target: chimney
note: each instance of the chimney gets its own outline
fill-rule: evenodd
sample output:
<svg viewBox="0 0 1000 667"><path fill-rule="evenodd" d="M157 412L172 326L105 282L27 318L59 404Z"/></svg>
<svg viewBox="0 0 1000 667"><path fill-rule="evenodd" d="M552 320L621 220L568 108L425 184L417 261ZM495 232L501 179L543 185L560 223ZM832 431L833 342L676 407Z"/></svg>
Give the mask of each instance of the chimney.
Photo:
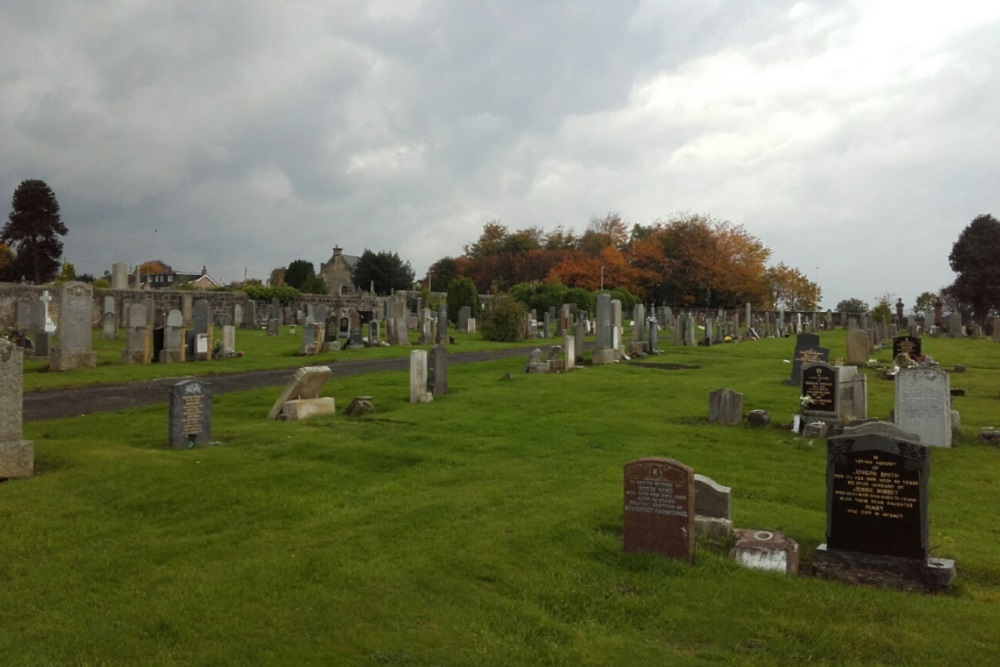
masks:
<svg viewBox="0 0 1000 667"><path fill-rule="evenodd" d="M342 249L338 246L335 245L333 248L333 257L337 257L342 255Z"/></svg>

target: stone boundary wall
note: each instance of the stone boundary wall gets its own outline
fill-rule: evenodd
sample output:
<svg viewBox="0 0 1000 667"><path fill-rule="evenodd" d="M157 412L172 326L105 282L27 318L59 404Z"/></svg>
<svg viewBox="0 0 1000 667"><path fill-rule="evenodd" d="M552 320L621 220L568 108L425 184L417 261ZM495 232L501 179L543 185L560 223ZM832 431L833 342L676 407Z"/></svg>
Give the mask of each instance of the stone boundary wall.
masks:
<svg viewBox="0 0 1000 667"><path fill-rule="evenodd" d="M209 301L213 320L222 315L231 315L235 304L244 304L250 300L242 291L142 290L119 290L98 288L93 291L92 327L100 327L103 308L104 298L109 295L116 298L116 312L120 319L122 312L122 304L134 299L151 301L155 310L166 311L173 309L182 310L182 299L188 294L194 301L205 299ZM18 303L36 301L46 289L52 297L49 307L50 317L56 322L58 315L57 284L37 286L14 283L0 283L0 331L7 331L15 328ZM345 297L305 294L291 304L292 310L305 308L306 304L325 305L331 313L341 309L354 308L361 311L376 310L385 298L368 296Z"/></svg>

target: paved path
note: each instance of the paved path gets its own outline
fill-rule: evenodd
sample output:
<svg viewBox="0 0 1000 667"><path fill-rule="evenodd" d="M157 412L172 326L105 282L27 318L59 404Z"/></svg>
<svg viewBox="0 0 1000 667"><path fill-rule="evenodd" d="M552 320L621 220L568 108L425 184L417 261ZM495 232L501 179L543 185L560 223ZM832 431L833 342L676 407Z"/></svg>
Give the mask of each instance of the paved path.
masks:
<svg viewBox="0 0 1000 667"><path fill-rule="evenodd" d="M168 402L169 386L194 375L169 378L123 384L40 391L24 394L23 421L38 421L79 416L99 412L111 412L135 407ZM296 368L283 369L232 374L200 376L196 378L211 383L213 395L272 386L283 386L295 372ZM356 360L314 365L328 365L331 369L333 378L384 371L406 370L410 364L408 357L373 360ZM527 357L531 349L524 347L493 351L479 352L449 353L449 363L473 363L513 357ZM303 358L303 365L308 365L308 358Z"/></svg>

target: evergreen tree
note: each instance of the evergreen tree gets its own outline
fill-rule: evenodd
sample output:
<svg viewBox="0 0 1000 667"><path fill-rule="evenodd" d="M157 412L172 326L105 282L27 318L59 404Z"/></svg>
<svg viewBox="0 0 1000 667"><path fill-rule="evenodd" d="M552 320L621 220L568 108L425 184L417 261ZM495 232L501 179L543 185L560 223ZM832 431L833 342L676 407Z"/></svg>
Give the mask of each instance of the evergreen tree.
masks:
<svg viewBox="0 0 1000 667"><path fill-rule="evenodd" d="M42 180L24 180L15 190L12 200L12 210L0 235L0 242L7 243L14 252L13 273L16 277L23 277L37 284L49 282L55 279L59 273L63 244L59 237L67 234L67 229L61 218L59 205L51 188Z"/></svg>

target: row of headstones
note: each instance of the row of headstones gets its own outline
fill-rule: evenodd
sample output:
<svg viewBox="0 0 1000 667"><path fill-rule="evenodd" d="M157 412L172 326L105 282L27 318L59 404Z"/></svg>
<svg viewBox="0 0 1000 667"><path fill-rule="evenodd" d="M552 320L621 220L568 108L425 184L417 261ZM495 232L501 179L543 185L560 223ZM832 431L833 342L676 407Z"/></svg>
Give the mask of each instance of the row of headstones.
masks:
<svg viewBox="0 0 1000 667"><path fill-rule="evenodd" d="M813 568L820 577L848 582L891 586L907 590L938 591L952 584L955 576L954 560L930 557L928 537L928 482L931 451L911 434L893 425L878 423L846 428L842 435L827 439L826 494L827 529L826 542L818 547L813 557ZM699 501L703 493L723 509L714 513L731 520L729 500L719 503L717 491L706 483L699 487L692 469L672 459L650 458L629 462L624 469L624 548L626 552L652 552L690 562L694 554L694 536L698 529ZM750 567L798 573L798 544L776 531L736 531L736 545L730 555Z"/></svg>

